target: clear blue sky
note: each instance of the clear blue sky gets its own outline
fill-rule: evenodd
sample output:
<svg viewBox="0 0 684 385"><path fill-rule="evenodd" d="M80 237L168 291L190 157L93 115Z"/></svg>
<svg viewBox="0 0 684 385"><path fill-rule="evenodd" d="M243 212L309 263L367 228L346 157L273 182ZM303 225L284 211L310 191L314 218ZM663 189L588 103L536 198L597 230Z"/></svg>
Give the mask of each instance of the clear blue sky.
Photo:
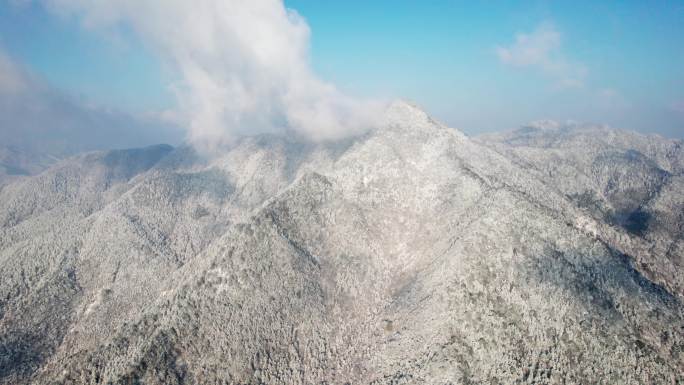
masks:
<svg viewBox="0 0 684 385"><path fill-rule="evenodd" d="M624 128L684 138L684 1L514 1L486 2L434 0L351 1L287 0L286 6L295 10L305 18L311 28L311 62L317 74L352 95L412 99L439 119L468 133L514 128L529 121L544 118L605 123ZM169 88L173 75L162 66L149 47L145 47L132 32L114 36L85 29L74 18L54 16L38 3L14 5L4 2L0 7L0 49L59 89L94 103L136 113L171 108L176 102Z"/></svg>

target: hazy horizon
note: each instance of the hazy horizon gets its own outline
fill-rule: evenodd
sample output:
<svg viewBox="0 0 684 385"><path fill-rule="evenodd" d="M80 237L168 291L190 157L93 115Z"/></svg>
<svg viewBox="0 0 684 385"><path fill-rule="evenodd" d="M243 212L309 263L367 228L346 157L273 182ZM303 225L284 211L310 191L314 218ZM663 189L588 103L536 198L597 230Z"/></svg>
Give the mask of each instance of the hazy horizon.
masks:
<svg viewBox="0 0 684 385"><path fill-rule="evenodd" d="M541 1L501 4L495 8L482 4L443 1L426 4L405 1L368 3L354 2L327 4L305 0L244 2L207 0L193 5L173 1L160 8L155 1L13 0L0 7L0 105L3 140L7 143L30 142L34 136L53 137L69 141L74 149L131 146L164 142L179 143L186 139L195 144L209 147L241 135L290 129L316 141L350 136L374 124L381 106L394 99L412 100L439 120L470 135L514 129L536 120L577 121L679 139L684 138L684 50L682 46L684 5L672 3L645 4L634 2L552 4Z"/></svg>

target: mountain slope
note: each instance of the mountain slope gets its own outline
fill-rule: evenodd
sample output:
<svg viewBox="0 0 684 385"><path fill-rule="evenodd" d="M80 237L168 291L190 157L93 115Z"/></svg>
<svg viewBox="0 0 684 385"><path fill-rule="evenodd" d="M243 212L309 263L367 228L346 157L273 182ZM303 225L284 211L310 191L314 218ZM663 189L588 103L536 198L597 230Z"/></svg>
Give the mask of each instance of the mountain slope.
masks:
<svg viewBox="0 0 684 385"><path fill-rule="evenodd" d="M645 271L680 295L684 294L684 276L680 273L684 260L684 142L655 136L646 136L599 126L563 125L552 122L541 122L509 133L488 135L477 139L503 154L564 195L596 220L624 229L628 233L612 243L623 244L641 244L633 252Z"/></svg>
<svg viewBox="0 0 684 385"><path fill-rule="evenodd" d="M246 137L217 158L204 159L189 148L139 150L144 166L134 157L103 153L62 163L38 177L15 183L0 191L1 265L8 273L0 285L0 383L135 383L158 384L231 383L240 384L319 383L430 384L499 382L664 383L683 381L684 312L679 270L668 276L642 265L643 259L672 260L654 241L588 210L538 171L538 166L496 141L473 140L430 119L425 113L406 103L396 103L388 110L385 124L359 138L342 143L302 144L277 136ZM681 190L661 188L660 204L681 200ZM651 174L628 173L648 185ZM673 174L677 163L671 162L665 171Z"/></svg>

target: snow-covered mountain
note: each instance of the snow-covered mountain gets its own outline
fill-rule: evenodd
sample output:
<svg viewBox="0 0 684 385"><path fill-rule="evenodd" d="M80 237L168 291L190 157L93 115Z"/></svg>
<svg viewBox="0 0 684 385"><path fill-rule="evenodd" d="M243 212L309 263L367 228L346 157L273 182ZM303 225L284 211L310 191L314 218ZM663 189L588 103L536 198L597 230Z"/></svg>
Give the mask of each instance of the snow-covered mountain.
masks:
<svg viewBox="0 0 684 385"><path fill-rule="evenodd" d="M61 162L38 175L13 182L0 189L0 384L293 384L638 383L675 383L684 381L684 322L683 159L682 142L627 133L606 128L555 124L535 125L510 133L472 138L440 124L409 103L397 102L388 109L385 123L361 137L332 143L310 144L271 134L241 139L217 158L205 159L191 148L162 146L85 154Z"/></svg>
<svg viewBox="0 0 684 385"><path fill-rule="evenodd" d="M59 155L42 152L37 153L14 146L4 146L0 145L0 187L13 181L28 176L37 174L45 170L63 158Z"/></svg>

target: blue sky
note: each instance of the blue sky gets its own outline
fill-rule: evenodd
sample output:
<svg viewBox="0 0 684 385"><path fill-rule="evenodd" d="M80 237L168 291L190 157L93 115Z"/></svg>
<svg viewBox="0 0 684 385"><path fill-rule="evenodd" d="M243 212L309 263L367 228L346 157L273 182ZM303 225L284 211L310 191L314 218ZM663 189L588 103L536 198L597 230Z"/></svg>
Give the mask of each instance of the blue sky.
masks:
<svg viewBox="0 0 684 385"><path fill-rule="evenodd" d="M472 2L468 1L337 1L289 0L284 3L304 17L310 29L310 60L315 74L351 95L370 98L405 98L416 102L437 118L468 133L510 129L537 119L549 119L604 123L618 127L684 138L684 1L567 1L563 2L531 1ZM78 15L50 11L40 2L10 4L0 5L0 50L56 88L82 101L137 114L173 109L178 102L172 87L179 76L160 58L156 48L123 22L114 30L85 27Z"/></svg>

